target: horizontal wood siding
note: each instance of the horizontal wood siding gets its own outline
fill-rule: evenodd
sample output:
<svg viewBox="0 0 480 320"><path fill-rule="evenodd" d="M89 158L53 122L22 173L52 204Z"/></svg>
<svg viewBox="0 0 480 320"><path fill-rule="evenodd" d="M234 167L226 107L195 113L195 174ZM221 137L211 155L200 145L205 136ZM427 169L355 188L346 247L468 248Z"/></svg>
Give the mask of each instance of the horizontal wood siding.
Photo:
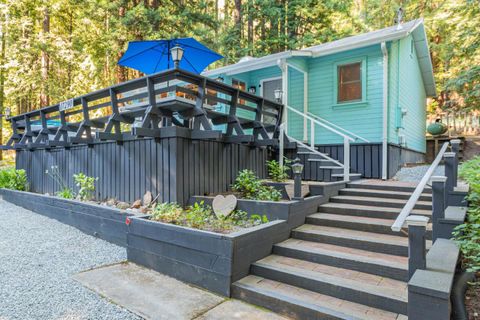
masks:
<svg viewBox="0 0 480 320"><path fill-rule="evenodd" d="M57 148L51 150L39 149L32 151L17 151L16 168L26 170L31 192L54 194L62 188L45 173L53 166L58 166L62 177L69 187L77 190L73 180L73 174L82 172L90 176L97 177L95 197L102 200L112 198L122 201L132 202L141 198L147 191L151 191L154 196L159 195L159 202L175 201L181 204L186 204L191 196L225 192L233 182L238 172L243 169L252 169L263 179L266 175L265 163L267 159L267 150L243 145L204 140L193 140L185 138L175 137L159 139L157 143L152 139L142 139L124 142L122 146L115 143L96 143L90 148L84 144L69 149Z"/></svg>
<svg viewBox="0 0 480 320"><path fill-rule="evenodd" d="M359 135L372 142L382 142L382 118L383 80L382 55L380 44L372 46L344 52L327 56L309 59L308 90L308 111L328 120L339 126ZM334 82L335 64L344 61L351 61L356 59L361 60L365 59L366 65L366 89L366 103L335 105L334 89L336 85ZM317 126L316 131L316 142L323 144L333 144L342 142L341 137Z"/></svg>

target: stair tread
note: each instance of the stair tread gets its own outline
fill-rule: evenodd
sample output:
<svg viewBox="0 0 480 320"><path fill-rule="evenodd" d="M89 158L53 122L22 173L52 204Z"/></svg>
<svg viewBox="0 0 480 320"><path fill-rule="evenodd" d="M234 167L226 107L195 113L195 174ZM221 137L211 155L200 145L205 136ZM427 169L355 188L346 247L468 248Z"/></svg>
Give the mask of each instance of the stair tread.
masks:
<svg viewBox="0 0 480 320"><path fill-rule="evenodd" d="M351 289L369 294L385 297L399 301L407 302L407 283L405 282L367 273L312 262L293 258L276 255L273 254L254 263L254 265L278 270L306 278L331 284L337 286Z"/></svg>
<svg viewBox="0 0 480 320"><path fill-rule="evenodd" d="M357 216L352 216L340 214L325 213L319 212L310 215L307 217L322 220L330 220L346 222L362 224L369 224L388 227L391 227L392 223L392 219L386 219L376 218ZM432 225L430 222L427 226L427 230L432 230Z"/></svg>
<svg viewBox="0 0 480 320"><path fill-rule="evenodd" d="M328 236L353 240L372 242L405 247L408 248L408 238L401 236L383 234L372 232L361 231L341 228L321 226L309 224L305 224L293 230L295 231ZM431 241L427 239L427 247L431 247Z"/></svg>
<svg viewBox="0 0 480 320"><path fill-rule="evenodd" d="M340 173L336 174L332 174L332 177L343 177L344 175L343 173ZM350 173L349 176L360 176L363 174L359 173Z"/></svg>
<svg viewBox="0 0 480 320"><path fill-rule="evenodd" d="M376 206L374 207L367 205L348 204L342 203L326 203L319 206L320 210L323 208L329 208L336 207L334 208L357 209L362 209L371 211L375 211L389 213L395 213L399 214L402 208L385 207ZM411 214L414 215L420 215L431 216L432 213L431 210L418 209L414 209Z"/></svg>
<svg viewBox="0 0 480 320"><path fill-rule="evenodd" d="M399 199L383 198L375 197L357 196L343 195L339 195L337 196L331 197L331 199L346 200L368 201L377 202L391 203L400 204L406 204L408 200L404 199ZM431 201L417 201L416 204L419 205L432 205Z"/></svg>
<svg viewBox="0 0 480 320"><path fill-rule="evenodd" d="M382 190L369 189L355 188L347 188L339 190L342 191L355 193L356 192L375 195L381 194L388 195L402 195L409 196L413 193L411 192L400 191ZM430 197L433 195L427 193L423 193L420 195Z"/></svg>
<svg viewBox="0 0 480 320"><path fill-rule="evenodd" d="M387 254L364 250L341 246L298 239L291 238L282 242L275 245L275 246L298 250L310 253L317 254L327 255L339 258L353 260L373 264L378 264L404 270L408 270L408 257Z"/></svg>
<svg viewBox="0 0 480 320"><path fill-rule="evenodd" d="M293 303L308 307L336 317L347 319L382 320L397 320L404 319L403 315L387 311L340 299L290 285L280 282L253 275L250 275L234 283L235 286L257 291L264 295L270 296L287 303Z"/></svg>

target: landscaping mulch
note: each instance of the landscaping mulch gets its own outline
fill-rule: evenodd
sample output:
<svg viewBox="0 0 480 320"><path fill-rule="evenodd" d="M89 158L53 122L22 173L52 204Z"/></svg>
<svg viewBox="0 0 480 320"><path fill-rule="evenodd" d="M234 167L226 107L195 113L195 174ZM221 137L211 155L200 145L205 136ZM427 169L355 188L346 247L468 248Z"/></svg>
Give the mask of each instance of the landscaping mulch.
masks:
<svg viewBox="0 0 480 320"><path fill-rule="evenodd" d="M466 292L466 299L465 301L468 313L468 319L471 320L476 320L480 319L480 283L476 282L475 284L469 285L469 286Z"/></svg>

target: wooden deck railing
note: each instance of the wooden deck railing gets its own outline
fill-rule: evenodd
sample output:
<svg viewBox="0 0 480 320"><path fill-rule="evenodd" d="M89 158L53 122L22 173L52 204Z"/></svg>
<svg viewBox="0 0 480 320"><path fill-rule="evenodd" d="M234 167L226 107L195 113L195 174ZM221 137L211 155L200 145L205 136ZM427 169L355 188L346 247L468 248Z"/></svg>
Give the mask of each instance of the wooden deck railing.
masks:
<svg viewBox="0 0 480 320"><path fill-rule="evenodd" d="M22 149L49 148L59 146L67 147L73 144L85 143L90 144L103 140L114 140L119 142L140 137L159 137L162 127L175 125L195 129L197 139L219 139L235 143L247 143L261 146L278 144L278 129L282 116L283 108L281 104L267 100L212 79L179 69L174 69L122 83L111 87L93 92L51 106L7 118L11 123L13 134L2 149Z"/></svg>

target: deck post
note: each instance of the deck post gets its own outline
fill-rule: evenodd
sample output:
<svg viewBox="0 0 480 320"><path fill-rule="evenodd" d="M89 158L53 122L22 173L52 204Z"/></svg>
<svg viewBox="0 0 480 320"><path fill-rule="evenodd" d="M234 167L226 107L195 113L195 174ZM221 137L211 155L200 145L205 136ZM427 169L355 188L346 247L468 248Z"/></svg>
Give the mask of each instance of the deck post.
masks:
<svg viewBox="0 0 480 320"><path fill-rule="evenodd" d="M409 280L418 268L424 270L426 267L426 227L428 223L429 219L424 216L410 215L406 220L408 227L408 236L409 240L408 245L408 270Z"/></svg>
<svg viewBox="0 0 480 320"><path fill-rule="evenodd" d="M454 187L458 186L457 185L458 173L459 155L460 145L461 141L458 139L454 139L450 141L451 147L452 152L455 153L455 157L454 174Z"/></svg>
<svg viewBox="0 0 480 320"><path fill-rule="evenodd" d="M346 135L344 138L344 181L349 181L350 179L350 142L348 137Z"/></svg>
<svg viewBox="0 0 480 320"><path fill-rule="evenodd" d="M455 170L456 162L455 158L456 156L454 152L445 152L443 156L445 164L445 175L447 178L446 186L446 190L447 194L453 192L455 184L454 180L455 178Z"/></svg>
<svg viewBox="0 0 480 320"><path fill-rule="evenodd" d="M440 237L440 220L445 218L446 200L447 200L446 193L446 187L447 177L443 176L434 176L431 178L432 188L432 240L433 242Z"/></svg>

